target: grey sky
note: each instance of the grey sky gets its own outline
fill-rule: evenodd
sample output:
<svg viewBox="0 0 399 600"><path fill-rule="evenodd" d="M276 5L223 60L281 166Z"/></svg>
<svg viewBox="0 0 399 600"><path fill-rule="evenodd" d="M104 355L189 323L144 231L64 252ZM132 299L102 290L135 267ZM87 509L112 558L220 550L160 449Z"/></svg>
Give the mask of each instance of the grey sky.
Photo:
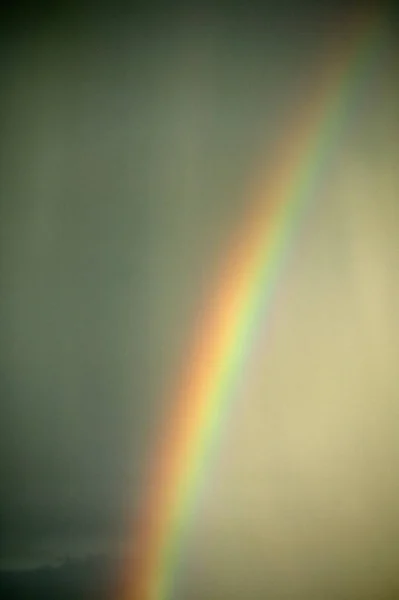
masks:
<svg viewBox="0 0 399 600"><path fill-rule="evenodd" d="M2 563L50 561L63 554L116 549L126 538L122 515L135 509L142 470L158 418L169 409L165 393L178 368L195 318L231 234L250 199L244 190L261 147L269 157L288 114L306 89L328 19L273 11L267 19L188 15L179 19L114 22L33 30L10 38L3 78L5 83L1 177L1 293L0 306L1 463ZM397 481L381 471L381 464L397 465L391 414L397 410L394 358L399 340L394 308L398 299L395 155L398 141L393 75L395 58L387 35L383 67L374 74L375 95L369 95L342 147L335 170L323 188L323 198L311 216L281 290L281 304L273 328L271 359L254 366L224 454L201 524L195 548L195 564L220 591L248 586L249 561L255 597L265 562L273 569L286 568L295 581L294 562L303 555L303 584L306 589L306 569L342 569L337 548L361 535L374 553L380 548L373 536L377 525L393 532L386 545L397 552L393 495L397 498ZM358 509L358 524L351 529L350 508L333 509L328 496L350 488L355 496L383 484L387 492ZM328 521L325 555L320 557L317 535L310 530L315 509ZM376 439L372 423L380 424L378 440L359 467L356 441ZM292 561L288 556L289 537L281 528L289 521L296 532ZM324 476L324 490L315 499L309 491ZM363 413L369 424L360 434L354 425ZM380 410L367 399L373 384ZM317 423L313 414L320 395L324 398ZM288 493L298 498L299 507L286 506ZM278 424L268 426L267 406ZM386 517L383 524L374 516L382 510ZM381 401L381 385L391 400ZM248 561L241 561L243 548L248 549ZM274 536L274 545L267 544L268 531ZM233 565L237 576L227 583ZM353 472L360 472L358 483L353 483ZM292 433L300 421L302 433Z"/></svg>

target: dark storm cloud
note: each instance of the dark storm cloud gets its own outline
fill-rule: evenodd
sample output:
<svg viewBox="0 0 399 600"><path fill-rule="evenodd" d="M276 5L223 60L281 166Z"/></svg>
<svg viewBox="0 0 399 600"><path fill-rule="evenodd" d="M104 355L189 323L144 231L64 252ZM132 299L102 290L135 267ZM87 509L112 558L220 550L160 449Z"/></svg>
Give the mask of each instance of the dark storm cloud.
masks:
<svg viewBox="0 0 399 600"><path fill-rule="evenodd" d="M285 85L266 41L265 62L258 58L263 46L261 31L246 30L242 38L221 18L202 22L194 18L168 26L131 23L90 28L86 23L58 29L34 28L10 39L4 71L1 249L2 417L2 509L5 525L2 551L7 555L8 539L19 545L21 554L39 538L51 535L61 541L67 529L79 548L79 532L101 531L122 514L133 511L150 426L163 403L164 387L175 368L185 342L187 328L207 286L210 267L237 216L242 199L237 195L260 140L259 126L266 89L270 107L278 108L278 95L263 81L262 72ZM271 124L275 136L281 115Z"/></svg>

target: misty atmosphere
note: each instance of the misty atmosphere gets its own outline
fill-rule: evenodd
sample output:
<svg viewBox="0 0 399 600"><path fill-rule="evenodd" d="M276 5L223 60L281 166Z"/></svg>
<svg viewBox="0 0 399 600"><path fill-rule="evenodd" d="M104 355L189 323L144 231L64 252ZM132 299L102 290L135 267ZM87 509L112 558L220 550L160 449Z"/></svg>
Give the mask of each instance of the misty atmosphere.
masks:
<svg viewBox="0 0 399 600"><path fill-rule="evenodd" d="M217 9L201 3L180 6L161 2L127 10L105 3L93 8L72 4L47 11L17 4L1 14L0 123L0 596L6 600L145 600L126 587L124 575L135 581L133 556L139 555L140 508L159 429L173 410L173 386L184 362L196 325L204 319L223 262L251 206L254 183L272 176L281 139L289 140L289 124L300 118L301 107L312 101L319 76L331 61L325 41L350 20L347 4L286 0ZM399 597L399 106L397 22L389 12L363 89L293 244L291 255L278 280L273 307L258 326L257 342L225 423L219 451L210 458L209 474L179 566L175 596L150 600L392 600ZM372 9L359 5L359 16Z"/></svg>

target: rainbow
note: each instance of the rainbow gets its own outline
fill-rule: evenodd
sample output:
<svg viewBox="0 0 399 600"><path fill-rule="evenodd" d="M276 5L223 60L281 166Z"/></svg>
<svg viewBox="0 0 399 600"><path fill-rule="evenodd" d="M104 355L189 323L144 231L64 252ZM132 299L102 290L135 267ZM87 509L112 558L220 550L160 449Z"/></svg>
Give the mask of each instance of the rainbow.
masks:
<svg viewBox="0 0 399 600"><path fill-rule="evenodd" d="M311 203L344 127L357 103L371 65L377 55L381 36L382 13L369 10L356 17L348 29L342 26L329 54L329 64L323 66L324 77L312 101L282 143L283 160L276 165L270 180L255 186L250 213L236 236L203 321L199 323L198 331L178 386L175 407L166 424L166 431L156 452L141 519L141 531L137 540L140 556L135 568L129 560L124 588L125 600L166 600L170 598L185 535L204 479L209 469L207 457L220 437L221 426L231 405L239 375L253 345L258 324L270 308L279 274L293 244L293 239Z"/></svg>

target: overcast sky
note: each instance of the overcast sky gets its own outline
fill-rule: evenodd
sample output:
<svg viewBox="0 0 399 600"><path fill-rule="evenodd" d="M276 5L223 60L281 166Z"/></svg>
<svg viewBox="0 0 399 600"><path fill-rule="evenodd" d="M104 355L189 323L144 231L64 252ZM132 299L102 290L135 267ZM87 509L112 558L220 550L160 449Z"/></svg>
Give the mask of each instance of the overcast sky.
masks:
<svg viewBox="0 0 399 600"><path fill-rule="evenodd" d="M2 44L6 51L2 67L1 258L0 337L2 565L17 566L49 562L66 555L123 548L128 536L123 516L134 513L140 494L142 471L160 419L174 403L167 393L181 363L211 281L250 200L247 191L260 155L270 168L274 148L289 118L308 94L331 16L286 5L266 11L235 15L192 10L167 18L143 13L139 18L102 18L38 20L30 27L15 27ZM396 160L398 148L396 62L392 33L387 30L380 61L370 76L369 87L344 138L281 282L272 318L267 319L221 454L215 461L213 478L198 516L186 583L201 597L221 595L249 599L266 589L307 588L311 579L321 585L355 585L373 562L378 581L392 573L399 550L396 423L399 404L395 359L398 349L398 221Z"/></svg>

